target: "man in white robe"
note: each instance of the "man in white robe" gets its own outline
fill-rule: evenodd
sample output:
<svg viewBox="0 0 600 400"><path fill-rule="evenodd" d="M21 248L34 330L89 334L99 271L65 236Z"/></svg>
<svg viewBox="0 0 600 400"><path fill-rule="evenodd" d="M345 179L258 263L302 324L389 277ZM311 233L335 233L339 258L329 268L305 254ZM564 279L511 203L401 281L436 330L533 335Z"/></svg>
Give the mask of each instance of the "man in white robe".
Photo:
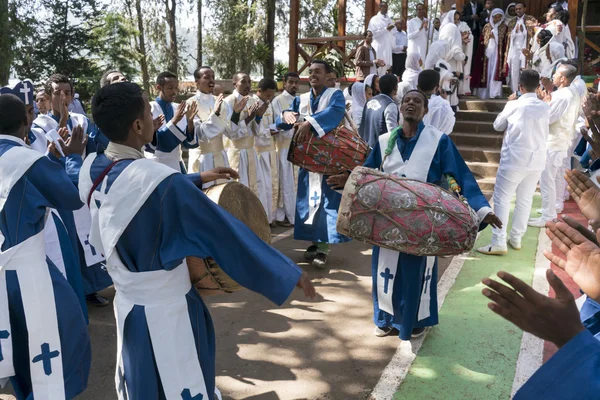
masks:
<svg viewBox="0 0 600 400"><path fill-rule="evenodd" d="M426 60L427 52L427 45L429 25L426 16L426 7L422 4L418 4L416 8L417 12L417 17L411 19L408 23L407 31L408 41L408 53L419 53L421 60Z"/></svg>
<svg viewBox="0 0 600 400"><path fill-rule="evenodd" d="M424 116L423 121L426 125L430 125L449 136L453 131L456 120L454 112L451 107L444 90L440 88L440 73L434 70L425 70L419 74L418 85L418 89L424 93L429 99L428 113Z"/></svg>
<svg viewBox="0 0 600 400"><path fill-rule="evenodd" d="M215 73L210 67L201 66L194 71L194 77L196 81L197 91L196 95L188 100L188 104L197 103L197 113L194 122L196 126L196 132L199 142L199 148L189 150L188 163L188 169L189 173L203 172L220 167L229 167L229 162L224 146L224 137L234 137L237 130L241 109L243 108L241 104L235 104L233 109L224 103L224 98L222 94L218 96L214 96L215 84ZM207 188L221 181L203 183L203 188Z"/></svg>
<svg viewBox="0 0 600 400"><path fill-rule="evenodd" d="M534 193L546 161L546 151L549 129L550 107L537 97L536 90L539 85L539 74L533 70L525 70L521 72L519 89L522 94L518 99L513 94L504 109L498 116L494 123L494 129L501 132L505 132L502 146L500 164L497 174L493 197L494 211L503 224L502 228L494 228L492 232L492 243L478 249L479 253L494 255L506 255L508 249L507 242L514 250L520 250L522 238L526 231ZM507 241L507 228L509 217L511 199L516 193L516 201L512 221L512 228Z"/></svg>
<svg viewBox="0 0 600 400"><path fill-rule="evenodd" d="M546 222L556 219L558 213L563 211L556 205L562 205L562 194L557 200L557 192L564 193L565 180L561 173L571 143L574 130L580 110L580 103L578 95L574 93L570 85L577 75L577 69L570 65L561 65L554 74L552 82L546 81L544 86L548 88L555 86L559 89L546 96L550 106L550 124L547 145L547 158L545 168L541 176L540 187L542 198L542 217L530 219L529 226L538 227L544 227Z"/></svg>
<svg viewBox="0 0 600 400"><path fill-rule="evenodd" d="M394 21L387 15L388 9L388 4L385 2L380 2L380 11L377 15L373 16L369 22L367 30L373 33L373 39L372 46L379 59L384 61L386 65L378 67L377 72L379 76L385 75L388 69L392 68L393 60L392 55L392 51L395 46L395 38L391 31L394 27Z"/></svg>
<svg viewBox="0 0 600 400"><path fill-rule="evenodd" d="M260 187L259 197L267 215L268 221L272 226L274 224L277 199L277 194L279 186L278 181L278 174L276 149L273 134L277 132L274 122L274 114L271 102L277 89L277 84L273 79L267 78L263 78L259 83L257 92L253 97L256 102L260 106L267 105L263 113L257 112L256 123L257 121L257 135L255 139L255 147L258 159L258 164L257 168L260 180L263 184Z"/></svg>
<svg viewBox="0 0 600 400"><path fill-rule="evenodd" d="M506 58L509 69L510 86L513 93L517 92L519 85L519 79L520 71L526 66L526 58L523 50L528 50L531 48L530 43L531 42L533 29L529 26L536 20L529 16L525 15L525 4L518 1L515 5L516 18L508 24L507 56Z"/></svg>
<svg viewBox="0 0 600 400"><path fill-rule="evenodd" d="M298 169L287 159L292 139L294 133L294 129L281 130L274 136L277 152L279 184L278 196L277 201L276 220L279 225L288 227L294 224L295 220L296 194L296 189L298 178ZM279 116L286 110L290 108L296 96L300 81L299 74L290 71L284 78L284 91L279 96L275 97L272 103L273 111L275 117Z"/></svg>
<svg viewBox="0 0 600 400"><path fill-rule="evenodd" d="M248 187L259 197L259 179L257 167L258 163L257 155L254 147L257 125L255 120L259 107L258 103L250 96L251 80L248 73L240 72L233 76L233 82L235 89L224 101L231 109L235 109L237 104L246 101L245 105L240 114L237 131L233 129L234 122L230 120L229 125L232 132L232 136L226 140L226 145L229 162L232 168L239 172L239 181ZM266 110L267 104L265 103L262 107Z"/></svg>

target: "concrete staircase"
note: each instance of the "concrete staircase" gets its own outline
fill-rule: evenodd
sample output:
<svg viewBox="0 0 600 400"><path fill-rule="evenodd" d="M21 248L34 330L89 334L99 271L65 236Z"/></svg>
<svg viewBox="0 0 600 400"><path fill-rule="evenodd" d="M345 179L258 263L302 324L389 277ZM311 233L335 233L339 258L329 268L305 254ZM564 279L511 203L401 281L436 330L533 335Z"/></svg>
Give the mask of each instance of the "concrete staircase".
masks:
<svg viewBox="0 0 600 400"><path fill-rule="evenodd" d="M483 194L490 199L494 188L496 175L500 159L500 153L503 137L503 132L494 131L493 124L496 117L503 109L507 99L487 100L481 100L475 97L466 97L460 101L456 124L453 132L450 136L478 182Z"/></svg>

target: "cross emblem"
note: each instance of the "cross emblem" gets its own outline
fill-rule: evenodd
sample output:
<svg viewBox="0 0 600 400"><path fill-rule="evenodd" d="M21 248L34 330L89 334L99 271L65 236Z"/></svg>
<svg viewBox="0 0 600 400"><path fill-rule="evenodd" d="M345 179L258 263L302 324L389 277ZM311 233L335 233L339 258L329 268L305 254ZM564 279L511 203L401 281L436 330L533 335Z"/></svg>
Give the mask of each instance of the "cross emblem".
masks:
<svg viewBox="0 0 600 400"><path fill-rule="evenodd" d="M383 279L384 277L384 293L387 294L388 292L389 281L393 279L394 277L394 275L390 273L390 269L389 268L385 268L384 272L381 272L380 275Z"/></svg>
<svg viewBox="0 0 600 400"><path fill-rule="evenodd" d="M317 207L318 203L318 201L320 198L320 197L316 191L315 190L313 197L310 198L310 200L314 200L314 207Z"/></svg>
<svg viewBox="0 0 600 400"><path fill-rule="evenodd" d="M122 369L119 366L118 371L118 377L119 381L117 391L123 394L123 398L126 400L127 400L127 393L125 389L125 381Z"/></svg>
<svg viewBox="0 0 600 400"><path fill-rule="evenodd" d="M60 354L58 350L50 351L50 347L48 343L43 343L41 346L41 353L33 358L32 362L35 363L42 361L45 374L48 376L52 374L52 369L51 362L52 358L56 358Z"/></svg>
<svg viewBox="0 0 600 400"><path fill-rule="evenodd" d="M86 245L90 247L93 256L97 255L96 254L95 248L94 246L90 244L89 239L89 235L88 233L87 238L84 243Z"/></svg>
<svg viewBox="0 0 600 400"><path fill-rule="evenodd" d="M32 91L31 90L26 82L23 82L23 88L19 91L24 94L24 97L25 105L29 105L29 98L28 93Z"/></svg>
<svg viewBox="0 0 600 400"><path fill-rule="evenodd" d="M0 339L7 339L10 335L10 334L7 330L3 330L1 331L0 332ZM4 359L2 352L1 341L0 343L0 361L3 361Z"/></svg>
<svg viewBox="0 0 600 400"><path fill-rule="evenodd" d="M431 272L427 272L425 278L425 284L424 293L427 293L428 282L432 277L430 273Z"/></svg>
<svg viewBox="0 0 600 400"><path fill-rule="evenodd" d="M200 393L195 396L191 396L191 394L190 389L185 389L181 392L181 396L183 400L201 400L203 399L203 395Z"/></svg>

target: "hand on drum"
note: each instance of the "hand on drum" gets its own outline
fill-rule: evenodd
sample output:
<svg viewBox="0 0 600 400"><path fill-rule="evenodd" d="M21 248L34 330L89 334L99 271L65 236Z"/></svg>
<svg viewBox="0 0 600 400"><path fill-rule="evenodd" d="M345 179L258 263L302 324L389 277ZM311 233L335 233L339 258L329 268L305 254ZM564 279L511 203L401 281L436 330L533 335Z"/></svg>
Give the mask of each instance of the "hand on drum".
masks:
<svg viewBox="0 0 600 400"><path fill-rule="evenodd" d="M297 134L296 139L298 142L303 143L308 142L309 139L312 134L311 130L311 126L310 122L306 121L305 121L298 125L296 133Z"/></svg>
<svg viewBox="0 0 600 400"><path fill-rule="evenodd" d="M283 118L286 124L288 124L292 125L296 123L298 119L298 114L296 113L287 111L283 113Z"/></svg>
<svg viewBox="0 0 600 400"><path fill-rule="evenodd" d="M486 216L483 220L482 222L486 223L490 225L495 228L501 228L503 224L502 223L502 222L495 214L490 212Z"/></svg>
<svg viewBox="0 0 600 400"><path fill-rule="evenodd" d="M335 190L338 189L343 189L349 177L349 173L348 172L344 172L342 173L337 175L333 175L328 177L326 182L331 188Z"/></svg>
<svg viewBox="0 0 600 400"><path fill-rule="evenodd" d="M202 183L206 183L221 179L225 180L228 179L239 179L239 175L238 172L231 168L225 167L220 167L201 173Z"/></svg>
<svg viewBox="0 0 600 400"><path fill-rule="evenodd" d="M314 300L316 296L316 291L306 272L302 272L302 274L297 284L297 287L302 288L306 297L312 299L310 300Z"/></svg>

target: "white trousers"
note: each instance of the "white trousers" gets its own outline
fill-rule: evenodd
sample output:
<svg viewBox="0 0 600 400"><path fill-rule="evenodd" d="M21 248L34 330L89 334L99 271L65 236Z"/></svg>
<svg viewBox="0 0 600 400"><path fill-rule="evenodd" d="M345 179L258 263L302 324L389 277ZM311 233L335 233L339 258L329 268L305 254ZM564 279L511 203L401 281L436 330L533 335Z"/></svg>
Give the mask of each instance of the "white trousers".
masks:
<svg viewBox="0 0 600 400"><path fill-rule="evenodd" d="M508 61L510 73L510 86L512 93L517 92L519 88L519 84L521 64L521 59L519 55L511 56Z"/></svg>
<svg viewBox="0 0 600 400"><path fill-rule="evenodd" d="M564 186L563 166L565 158L567 158L567 151L562 151L548 150L546 165L544 170L542 173L540 183L540 188L542 196L542 218L547 221L552 220L557 218L557 194L558 190L561 190L560 194L564 192Z"/></svg>
<svg viewBox="0 0 600 400"><path fill-rule="evenodd" d="M296 168L292 163L287 160L288 150L287 148L285 149L280 149L277 154L278 158L279 184L279 203L276 212L276 221L283 221L287 218L290 223L294 225L295 219L296 198L297 184L297 173Z"/></svg>
<svg viewBox="0 0 600 400"><path fill-rule="evenodd" d="M266 212L269 223L272 223L274 219L273 204L272 172L271 169L271 152L267 151L267 152L258 153L258 163L257 167L258 181L258 189L259 191L258 196Z"/></svg>
<svg viewBox="0 0 600 400"><path fill-rule="evenodd" d="M509 219L510 205L513 195L516 195L516 199L512 222L512 226L509 237L518 243L525 234L533 200L533 196L542 171L531 171L515 169L507 170L501 166L497 173L493 197L494 207L494 212L503 224L502 228L492 228L492 245L499 246L505 246L507 241L507 227Z"/></svg>

